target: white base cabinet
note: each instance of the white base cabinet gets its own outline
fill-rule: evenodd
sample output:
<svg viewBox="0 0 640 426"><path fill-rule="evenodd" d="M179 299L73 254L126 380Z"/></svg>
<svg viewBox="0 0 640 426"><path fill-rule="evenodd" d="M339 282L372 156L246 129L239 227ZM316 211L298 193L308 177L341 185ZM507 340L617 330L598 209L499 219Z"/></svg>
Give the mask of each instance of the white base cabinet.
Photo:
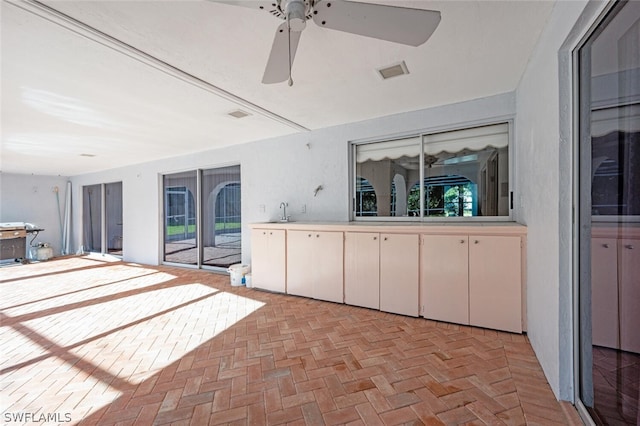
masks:
<svg viewBox="0 0 640 426"><path fill-rule="evenodd" d="M278 229L254 229L251 230L252 246L252 286L258 288L270 291L284 293L286 290L286 231Z"/></svg>
<svg viewBox="0 0 640 426"><path fill-rule="evenodd" d="M323 300L363 307L410 316L423 316L430 319L520 333L525 323L523 316L524 261L526 250L526 228L518 224L451 225L395 225L337 223L315 224L294 223L278 224L252 225L253 278L255 287ZM623 269L617 273L632 276L639 275L637 253L630 250L622 256ZM628 306L640 303L636 288L621 288ZM638 313L620 305L621 314L632 317L629 322L637 321ZM625 344L634 348L640 343L634 340Z"/></svg>
<svg viewBox="0 0 640 426"><path fill-rule="evenodd" d="M419 311L419 236L408 234L381 234L380 247L380 310L388 312L418 317Z"/></svg>
<svg viewBox="0 0 640 426"><path fill-rule="evenodd" d="M421 265L422 269L421 296L422 316L429 319L460 324L469 324L469 292L468 249L468 236L430 235L422 235Z"/></svg>
<svg viewBox="0 0 640 426"><path fill-rule="evenodd" d="M521 238L512 236L469 236L469 325L514 332L522 333L521 294L521 270Z"/></svg>
<svg viewBox="0 0 640 426"><path fill-rule="evenodd" d="M344 291L346 304L374 309L380 309L380 246L379 241L380 235L376 233L345 232L345 287Z"/></svg>
<svg viewBox="0 0 640 426"><path fill-rule="evenodd" d="M343 232L313 231L293 230L287 232L287 293L322 300L343 303Z"/></svg>
<svg viewBox="0 0 640 426"><path fill-rule="evenodd" d="M422 279L421 283L422 293L421 303L423 316L430 319L520 333L522 329L522 297L521 238L517 236L439 235L422 235Z"/></svg>
<svg viewBox="0 0 640 426"><path fill-rule="evenodd" d="M345 232L345 303L409 316L418 316L419 312L419 240L418 235Z"/></svg>

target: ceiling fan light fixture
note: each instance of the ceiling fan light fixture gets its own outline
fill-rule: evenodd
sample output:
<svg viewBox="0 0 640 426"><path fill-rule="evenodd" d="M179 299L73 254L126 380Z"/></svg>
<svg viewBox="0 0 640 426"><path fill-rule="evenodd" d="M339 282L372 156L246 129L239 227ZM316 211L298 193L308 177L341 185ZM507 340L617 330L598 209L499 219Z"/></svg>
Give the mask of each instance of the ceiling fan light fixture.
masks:
<svg viewBox="0 0 640 426"><path fill-rule="evenodd" d="M238 109L239 110L235 110L228 113L228 115L237 119L243 118L251 115L251 114L245 111Z"/></svg>
<svg viewBox="0 0 640 426"><path fill-rule="evenodd" d="M399 63L384 67L376 70L382 79L384 80L403 75L409 74L409 72L405 62L401 61Z"/></svg>

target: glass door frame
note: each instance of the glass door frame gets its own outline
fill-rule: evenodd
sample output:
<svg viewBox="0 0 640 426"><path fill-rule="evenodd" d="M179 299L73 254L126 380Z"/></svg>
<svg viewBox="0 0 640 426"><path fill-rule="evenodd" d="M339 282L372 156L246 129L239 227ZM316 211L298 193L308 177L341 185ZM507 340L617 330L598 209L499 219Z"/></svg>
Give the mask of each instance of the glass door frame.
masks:
<svg viewBox="0 0 640 426"><path fill-rule="evenodd" d="M614 0L608 2L597 10L592 9L600 6L594 4L588 5L582 17L593 14L593 21L571 51L572 118L573 194L572 232L573 236L572 255L573 317L573 386L574 404L581 418L586 425L596 425L585 403L585 396L582 377L588 371L589 377L593 377L593 364L591 315L591 231L592 227L591 208L591 162L592 158L590 90L591 70L582 68L580 63L591 62L591 52L589 42L613 20L619 10L623 8L627 2ZM587 389L586 399L594 400L593 389ZM584 108L585 98L589 100L589 109ZM588 306L588 316L583 311L584 305ZM580 82L588 82L583 87Z"/></svg>

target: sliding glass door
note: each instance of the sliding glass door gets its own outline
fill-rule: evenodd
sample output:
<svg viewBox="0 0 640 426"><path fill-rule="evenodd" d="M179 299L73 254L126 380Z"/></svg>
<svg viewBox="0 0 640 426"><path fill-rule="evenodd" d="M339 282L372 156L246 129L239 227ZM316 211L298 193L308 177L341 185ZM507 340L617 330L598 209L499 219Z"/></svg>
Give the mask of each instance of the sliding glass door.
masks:
<svg viewBox="0 0 640 426"><path fill-rule="evenodd" d="M202 188L203 248L202 264L217 267L224 267L241 262L241 201L240 166L202 170Z"/></svg>
<svg viewBox="0 0 640 426"><path fill-rule="evenodd" d="M102 252L102 184L83 186L83 243L84 251L89 252Z"/></svg>
<svg viewBox="0 0 640 426"><path fill-rule="evenodd" d="M196 199L197 193L197 171L183 172L164 176L164 258L165 262L198 265Z"/></svg>
<svg viewBox="0 0 640 426"><path fill-rule="evenodd" d="M580 135L578 153L580 167L579 236L579 370L578 397L596 424L640 425L640 144L640 2L618 3L602 21L578 51L580 115Z"/></svg>
<svg viewBox="0 0 640 426"><path fill-rule="evenodd" d="M123 201L122 182L114 182L116 183L99 184L84 186L82 191L83 213L83 246L85 252L109 253L118 256L122 256L123 230Z"/></svg>
<svg viewBox="0 0 640 426"><path fill-rule="evenodd" d="M123 206L122 200L123 196L122 189L122 182L110 183L104 185L105 196L106 247L106 251L110 254L122 256L123 230Z"/></svg>
<svg viewBox="0 0 640 426"><path fill-rule="evenodd" d="M202 170L198 170L166 175L163 179L164 213L164 261L169 263L222 268L241 262L241 201L240 166L229 166Z"/></svg>

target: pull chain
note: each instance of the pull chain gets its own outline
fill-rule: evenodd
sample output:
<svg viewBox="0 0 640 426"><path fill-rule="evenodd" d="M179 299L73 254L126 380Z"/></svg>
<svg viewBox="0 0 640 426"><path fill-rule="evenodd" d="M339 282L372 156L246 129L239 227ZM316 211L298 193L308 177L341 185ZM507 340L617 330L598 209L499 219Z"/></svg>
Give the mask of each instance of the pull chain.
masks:
<svg viewBox="0 0 640 426"><path fill-rule="evenodd" d="M288 84L290 87L293 85L292 72L292 68L291 47L291 30L289 17L287 18L288 38L288 55L289 71L289 75Z"/></svg>

